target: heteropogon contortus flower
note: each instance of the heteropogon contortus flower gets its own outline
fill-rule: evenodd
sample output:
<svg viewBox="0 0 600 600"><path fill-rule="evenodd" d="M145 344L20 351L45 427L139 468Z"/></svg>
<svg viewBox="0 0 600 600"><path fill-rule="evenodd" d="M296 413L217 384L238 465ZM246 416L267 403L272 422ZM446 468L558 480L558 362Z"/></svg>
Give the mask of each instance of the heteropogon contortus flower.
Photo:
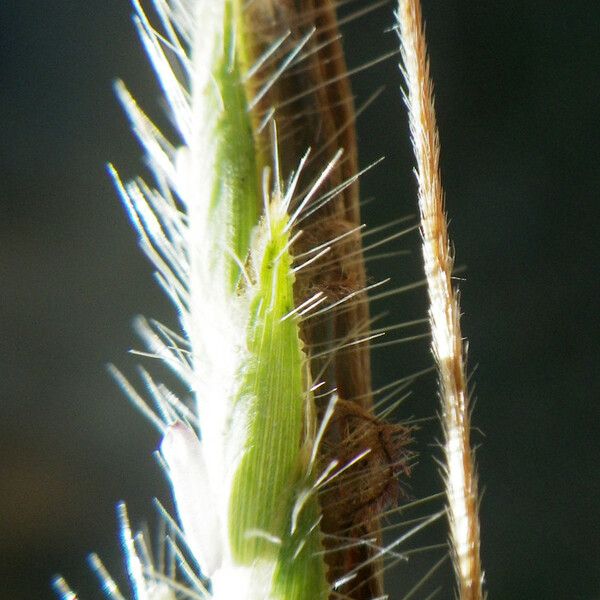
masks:
<svg viewBox="0 0 600 600"><path fill-rule="evenodd" d="M411 228L364 245L364 238L401 222L401 218L365 234L360 216L355 122L356 115L338 24L335 0L152 0L159 30L135 0L135 25L158 79L176 138L164 137L120 81L115 89L143 148L153 180L124 182L112 165L109 170L158 281L178 313L178 329L139 317L135 326L145 345L142 353L159 359L170 369L181 392L177 394L143 369L139 370L154 407L149 406L117 368L110 369L121 387L161 434L158 458L171 484L175 515L157 502L161 523L159 560L151 552L147 533L133 533L124 504L117 509L129 580L135 600L213 599L218 600L374 600L385 597L384 569L408 558L398 547L441 517L443 510L413 519L402 534L384 542L384 518L422 502L410 502L406 481L416 461L411 446L415 425L387 421L413 376L372 391L370 349L386 331L373 328L368 293L387 282L370 282L365 271L365 252L403 235ZM125 599L97 555L89 559L109 599ZM61 577L54 586L64 600L77 598ZM384 4L378 1L346 18L359 16ZM435 356L445 365L446 355L438 343ZM453 531L463 527L457 512L452 519ZM448 483L455 481L453 462L448 467ZM428 576L405 593L412 597ZM395 330L420 323L414 320L388 329ZM367 65L392 57L393 53L369 61ZM462 561L462 546L454 545L456 555ZM452 269L448 256L442 269Z"/></svg>

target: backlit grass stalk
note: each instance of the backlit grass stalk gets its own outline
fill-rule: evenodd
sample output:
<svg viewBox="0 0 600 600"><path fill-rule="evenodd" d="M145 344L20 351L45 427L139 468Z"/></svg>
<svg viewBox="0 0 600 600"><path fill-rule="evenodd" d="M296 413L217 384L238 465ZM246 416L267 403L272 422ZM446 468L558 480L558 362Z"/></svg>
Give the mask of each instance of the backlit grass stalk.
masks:
<svg viewBox="0 0 600 600"><path fill-rule="evenodd" d="M113 175L144 249L156 267L158 280L178 309L184 336L180 340L161 325L141 322L139 329L150 351L171 366L195 399L191 410L146 376L158 413L154 420L163 435L161 452L171 484L184 539L204 578L211 579L210 597L222 600L233 598L297 600L326 598L329 591L321 549L313 442L316 430L310 376L300 338L293 288L295 278L291 255L292 217L296 212L297 176L283 186L276 156L277 136L274 130L272 175L257 152L243 65L244 48L236 32L242 30L242 0L227 0L220 2L156 2L169 41L157 35L138 4L136 23L166 97L182 145L173 148L148 120L122 85L117 88L155 176L156 190L139 181L123 185L113 170ZM149 597L150 583L129 572L138 594ZM118 372L117 379L137 402L136 394ZM136 547L126 547L131 564L136 564ZM208 595L195 584L196 594ZM306 197L319 189L318 181Z"/></svg>
<svg viewBox="0 0 600 600"><path fill-rule="evenodd" d="M477 480L473 453L470 447L470 417L464 349L460 326L460 312L458 294L452 283L453 260L444 210L444 198L439 165L440 148L434 108L433 86L431 81L419 0L400 0L398 15L406 90L405 98L408 109L412 140L415 154L424 264L430 303L429 311L432 335L432 349L438 368L438 372L444 433L445 475L451 543L459 591L461 600L481 600L483 575L480 559Z"/></svg>

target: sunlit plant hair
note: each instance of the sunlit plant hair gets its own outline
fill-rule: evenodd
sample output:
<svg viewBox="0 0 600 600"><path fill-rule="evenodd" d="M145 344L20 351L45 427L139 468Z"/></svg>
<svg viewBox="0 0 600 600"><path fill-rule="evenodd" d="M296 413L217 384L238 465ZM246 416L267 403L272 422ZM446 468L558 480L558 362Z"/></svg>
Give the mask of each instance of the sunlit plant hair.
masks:
<svg viewBox="0 0 600 600"><path fill-rule="evenodd" d="M169 140L154 125L120 81L114 86L144 152L153 181L123 181L112 164L108 169L159 284L176 309L180 327L175 330L153 320L138 319L135 327L145 346L143 352L164 362L184 392L179 395L141 368L145 399L115 366L110 369L117 382L162 436L158 456L171 486L176 514L170 515L159 502L161 559L154 559L146 535L132 531L124 503L117 508L132 597L138 600L213 599L218 600L314 600L330 598L368 600L387 597L382 573L402 559L402 544L447 513L459 596L463 600L482 599L476 476L469 440L469 411L457 292L451 284L452 265L439 171L439 146L419 1L400 0L397 15L411 133L416 159L425 272L429 294L432 349L438 367L443 424L447 509L419 517L400 536L384 541L382 523L406 497L399 479L409 476L414 464L413 425L386 420L397 404L387 396L373 402L369 346L386 331L375 330L368 306L369 293L387 282L369 282L364 267L364 251L404 234L404 230L364 246L360 214L354 108L333 0L153 0L160 28L151 23L139 1L134 0L135 26L158 79L178 139ZM108 598L122 600L124 596L96 554L89 559ZM77 598L64 579L58 577L53 585L64 600ZM414 596L427 579L427 572L405 596ZM395 385L395 394L407 387L410 377Z"/></svg>

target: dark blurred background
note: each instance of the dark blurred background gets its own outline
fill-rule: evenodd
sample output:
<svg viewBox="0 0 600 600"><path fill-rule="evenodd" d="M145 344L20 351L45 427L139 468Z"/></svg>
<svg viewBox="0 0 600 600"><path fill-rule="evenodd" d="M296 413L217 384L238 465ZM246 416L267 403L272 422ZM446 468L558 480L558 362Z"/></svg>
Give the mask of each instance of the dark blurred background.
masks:
<svg viewBox="0 0 600 600"><path fill-rule="evenodd" d="M470 367L477 366L474 422L482 489L482 552L491 599L600 599L600 415L598 303L600 76L600 2L424 0L442 143L442 167L458 264L465 265L462 287L463 330L470 342ZM157 88L134 33L126 0L42 2L35 0L5 0L0 3L0 283L1 404L0 411L0 598L14 600L53 598L48 581L56 571L64 574L85 600L101 597L84 557L97 550L117 577L122 573L114 513L116 500L127 500L133 520L155 522L151 498L168 496L152 454L158 440L150 425L132 409L104 371L111 360L131 374L136 360L126 351L137 344L129 323L138 312L174 323L172 312L154 284L105 171L105 161L113 161L127 178L143 170L142 157L111 91L112 78L123 77L150 114L161 119ZM375 197L365 208L367 223L375 225L415 212L415 189L405 112L399 94L400 79L394 58L353 78L358 103L383 83L387 90L359 121L361 164L365 165L384 154L387 160L363 178L363 198ZM345 27L349 64L355 66L395 47L391 4ZM430 365L426 341L377 350L373 357L378 385ZM423 454L410 493L417 496L440 490L436 464L438 428L430 423L418 435ZM392 276L396 286L421 278L417 234L397 247L413 250L411 256L370 264L373 277ZM426 316L423 289L377 304L375 311L390 310L390 322ZM437 405L433 376L418 383L400 414L419 418L434 417ZM395 581L390 598L403 598L403 582ZM435 576L447 583L448 570ZM451 598L449 586L438 597Z"/></svg>

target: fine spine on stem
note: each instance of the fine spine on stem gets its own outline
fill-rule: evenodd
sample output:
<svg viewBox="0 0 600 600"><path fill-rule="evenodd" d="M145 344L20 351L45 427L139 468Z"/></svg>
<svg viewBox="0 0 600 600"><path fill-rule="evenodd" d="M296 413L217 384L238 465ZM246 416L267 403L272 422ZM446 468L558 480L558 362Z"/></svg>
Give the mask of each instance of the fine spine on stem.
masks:
<svg viewBox="0 0 600 600"><path fill-rule="evenodd" d="M434 108L434 98L419 0L400 0L398 14L404 76L406 83L405 101L408 108L411 135L417 165L418 199L421 221L422 247L430 304L429 314L432 334L432 350L437 363L444 433L445 477L451 545L460 600L480 600L483 596L483 575L480 558L480 538L478 514L478 495L474 456L470 446L470 422L468 388L465 366L465 351L461 335L459 301L458 294L452 284L453 259L444 209L444 198L439 165L440 146Z"/></svg>

